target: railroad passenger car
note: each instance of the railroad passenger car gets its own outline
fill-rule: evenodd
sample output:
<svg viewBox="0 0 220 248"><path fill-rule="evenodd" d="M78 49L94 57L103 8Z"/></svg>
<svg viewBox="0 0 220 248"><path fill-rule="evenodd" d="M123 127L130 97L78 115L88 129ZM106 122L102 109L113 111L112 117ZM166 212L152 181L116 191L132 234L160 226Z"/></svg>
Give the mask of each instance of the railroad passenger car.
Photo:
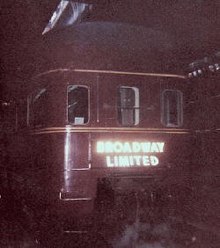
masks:
<svg viewBox="0 0 220 248"><path fill-rule="evenodd" d="M95 222L94 218L110 212L120 197L134 198L139 196L147 204L156 200L158 194L168 200L186 189L193 170L190 163L194 142L194 138L191 129L191 87L186 78L180 73L176 73L171 62L173 56L170 52L169 40L165 34L147 29L136 29L132 26L111 24L96 23L89 23L67 31L53 34L48 38L54 47L46 39L50 54L44 55L52 58L51 62L40 72L35 75L13 96L17 104L16 117L16 130L9 141L10 161L7 167L9 171L11 192L14 198L20 205L34 228L50 232L55 226L64 232L76 232L88 230L90 224ZM100 34L100 27L106 35L111 34L113 38L108 44L101 38L95 41L96 34ZM129 51L126 44L132 44L133 40L129 34L130 29L136 30L137 45ZM125 203L126 209L116 210L116 214L127 211L131 205ZM61 44L56 43L60 37L65 37L65 42ZM145 203L143 218L148 211ZM121 42L117 42L119 32ZM154 43L156 39L159 46Z"/></svg>
<svg viewBox="0 0 220 248"><path fill-rule="evenodd" d="M46 206L55 207L55 211L65 209L64 214L68 211L79 214L92 211L97 194L98 182L102 179L108 179L113 190L123 191L149 189L152 180L158 180L158 184L172 185L184 179L190 171L190 158L192 146L192 138L187 119L187 89L185 79L181 76L176 75L105 71L71 69L71 70L49 72L36 78L27 97L27 115L28 127L23 128L21 119L21 128L13 138L14 144L12 157L13 183L13 190L22 198L32 202L34 207L42 203Z"/></svg>

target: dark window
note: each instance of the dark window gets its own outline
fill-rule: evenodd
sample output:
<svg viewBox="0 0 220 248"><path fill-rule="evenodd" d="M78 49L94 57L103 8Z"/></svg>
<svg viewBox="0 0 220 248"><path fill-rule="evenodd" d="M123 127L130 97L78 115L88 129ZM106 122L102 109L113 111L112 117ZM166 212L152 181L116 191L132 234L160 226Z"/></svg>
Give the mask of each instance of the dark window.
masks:
<svg viewBox="0 0 220 248"><path fill-rule="evenodd" d="M26 128L27 124L27 98L26 100L22 100L19 102L18 109L18 119L17 117L18 128L21 129Z"/></svg>
<svg viewBox="0 0 220 248"><path fill-rule="evenodd" d="M47 122L48 118L48 114L49 114L48 110L47 106L48 108L47 100L48 102L48 91L44 88L42 88L28 97L28 124L31 126L37 127L38 126L45 126Z"/></svg>
<svg viewBox="0 0 220 248"><path fill-rule="evenodd" d="M9 133L12 132L16 131L17 127L17 105L15 102L11 101L8 102L0 100L0 127L1 131L6 133L9 132Z"/></svg>
<svg viewBox="0 0 220 248"><path fill-rule="evenodd" d="M68 122L69 122L76 125L82 125L88 123L89 115L89 105L88 107L89 101L89 92L88 88L84 86L72 85L68 87Z"/></svg>
<svg viewBox="0 0 220 248"><path fill-rule="evenodd" d="M178 127L182 125L183 123L183 113L182 98L182 94L180 91L176 90L164 90L162 94L162 122L165 126L170 127Z"/></svg>
<svg viewBox="0 0 220 248"><path fill-rule="evenodd" d="M118 113L118 120L121 125L126 126L138 125L139 123L139 89L135 87L133 87L121 86L118 90L118 97L117 101L118 101L117 105Z"/></svg>

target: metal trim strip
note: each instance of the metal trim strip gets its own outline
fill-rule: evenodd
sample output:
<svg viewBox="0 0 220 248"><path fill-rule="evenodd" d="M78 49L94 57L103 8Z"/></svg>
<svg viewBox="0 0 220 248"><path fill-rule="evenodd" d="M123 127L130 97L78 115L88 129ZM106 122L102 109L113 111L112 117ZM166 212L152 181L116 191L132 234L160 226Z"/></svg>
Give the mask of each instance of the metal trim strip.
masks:
<svg viewBox="0 0 220 248"><path fill-rule="evenodd" d="M67 126L69 127L54 127L38 129L30 131L32 135L33 134L43 134L62 133L70 132L75 133L114 133L112 132L119 133L117 132L126 133L144 133L142 132L151 133L163 133L182 134L188 134L192 132L191 130L187 129L178 129L174 128L170 129L158 128L119 128L115 127L109 128L99 127L101 128L85 127L71 127Z"/></svg>
<svg viewBox="0 0 220 248"><path fill-rule="evenodd" d="M160 133L169 134L189 134L192 132L182 131L150 131L143 131L139 130L141 131L115 131L115 133L120 133L118 132L125 133L131 133L135 134L139 133L143 133L143 132L147 133L162 134ZM90 131L92 130L74 130L69 132L74 133L113 133L113 131L111 131L105 130L107 131L96 130ZM62 131L60 130L56 131L37 131L32 133L33 135L46 134L64 133L65 133L65 130Z"/></svg>
<svg viewBox="0 0 220 248"><path fill-rule="evenodd" d="M71 72L90 73L94 73L105 74L124 75L142 76L161 77L167 77L174 78L187 79L187 77L183 75L174 74L164 73L155 73L137 72L122 71L106 70L99 70L85 69L81 69L61 68L57 68L59 69L54 69L50 70L40 73L33 77L33 79L41 77L41 76L53 73L66 72Z"/></svg>
<svg viewBox="0 0 220 248"><path fill-rule="evenodd" d="M93 199L90 197L86 197L82 198L84 197L80 198L67 198L63 199L62 196L62 192L60 192L59 195L59 200L64 201L90 201Z"/></svg>

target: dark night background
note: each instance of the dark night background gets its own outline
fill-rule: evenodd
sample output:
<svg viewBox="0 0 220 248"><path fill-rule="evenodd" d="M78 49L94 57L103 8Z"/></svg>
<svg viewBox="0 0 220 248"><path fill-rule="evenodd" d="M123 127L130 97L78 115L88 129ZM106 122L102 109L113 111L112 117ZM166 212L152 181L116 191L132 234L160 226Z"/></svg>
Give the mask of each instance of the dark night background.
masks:
<svg viewBox="0 0 220 248"><path fill-rule="evenodd" d="M209 1L201 0L196 0L192 1L188 0L180 1L182 0L155 1L151 0L145 1L141 0L133 1L114 1L109 0L95 1L90 0L87 2L96 2L99 7L96 13L95 19L104 20L111 19L138 24L158 30L162 30L174 36L176 44L175 49L179 56L179 63L184 67L191 62L212 54L219 50L220 38L220 34L219 29L220 25L220 1L216 0ZM42 1L28 0L4 0L0 2L1 14L1 51L1 84L11 85L19 79L28 77L31 70L32 56L37 49L36 42L41 39L43 30L48 22L54 10L60 1L58 0L46 0ZM114 3L113 7L109 7L109 3Z"/></svg>
<svg viewBox="0 0 220 248"><path fill-rule="evenodd" d="M170 35L174 37L175 43L174 50L179 59L178 66L185 70L190 63L196 60L202 59L207 56L211 56L220 50L220 0L214 0L129 0L125 1L115 0L85 0L85 2L89 2L97 4L97 10L95 15L90 20L110 20L126 22L139 25L166 32ZM2 94L3 90L12 91L19 82L30 77L36 69L36 65L33 61L38 55L40 48L37 44L42 38L42 33L50 18L60 1L61 0L2 0L0 4L0 56L0 99L7 100L7 96ZM213 193L218 196L219 190L218 189ZM206 192L212 192L211 187Z"/></svg>

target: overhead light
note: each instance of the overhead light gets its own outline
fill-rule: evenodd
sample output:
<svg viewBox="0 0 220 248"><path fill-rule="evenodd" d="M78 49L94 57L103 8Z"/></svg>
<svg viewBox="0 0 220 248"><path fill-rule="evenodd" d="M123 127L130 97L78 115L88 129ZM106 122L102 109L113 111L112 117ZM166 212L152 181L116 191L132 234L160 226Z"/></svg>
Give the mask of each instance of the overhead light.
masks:
<svg viewBox="0 0 220 248"><path fill-rule="evenodd" d="M91 10L92 8L92 4L85 3L69 0L61 0L59 4L53 14L47 25L42 33L43 35L51 30L57 26L68 26L78 22L80 19L83 13L87 10Z"/></svg>
<svg viewBox="0 0 220 248"><path fill-rule="evenodd" d="M193 78L201 77L209 75L215 75L220 72L220 52L218 52L213 55L214 56L206 57L202 58L204 59L194 61L190 65L189 63L188 72L188 78L192 79Z"/></svg>

